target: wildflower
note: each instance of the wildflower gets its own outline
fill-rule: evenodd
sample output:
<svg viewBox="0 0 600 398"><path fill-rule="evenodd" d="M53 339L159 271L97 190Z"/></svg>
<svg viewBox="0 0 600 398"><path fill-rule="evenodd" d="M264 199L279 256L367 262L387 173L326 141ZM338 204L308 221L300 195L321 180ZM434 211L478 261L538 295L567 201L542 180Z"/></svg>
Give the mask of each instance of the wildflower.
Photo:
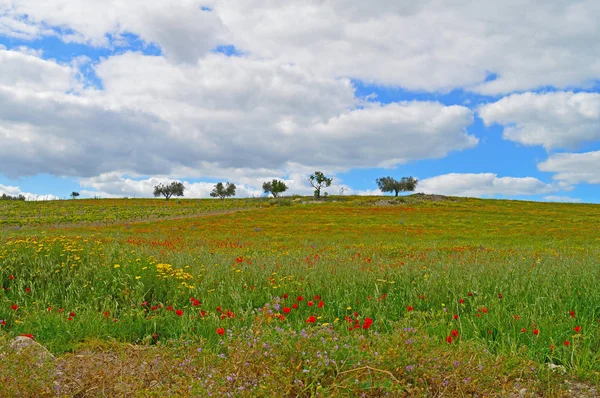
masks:
<svg viewBox="0 0 600 398"><path fill-rule="evenodd" d="M304 299L301 295L297 297L296 300L299 301L303 301Z"/></svg>
<svg viewBox="0 0 600 398"><path fill-rule="evenodd" d="M316 317L314 316L309 316L307 320L306 319L306 323L315 323L316 321Z"/></svg>
<svg viewBox="0 0 600 398"><path fill-rule="evenodd" d="M323 301L319 301L318 306L317 304L318 308L322 308L324 306L324 302Z"/></svg>
<svg viewBox="0 0 600 398"><path fill-rule="evenodd" d="M63 313L64 312L64 308L59 308L58 311L59 313Z"/></svg>
<svg viewBox="0 0 600 398"><path fill-rule="evenodd" d="M29 333L25 333L27 334L20 334L20 336L26 337L31 339L34 340L35 340L34 337L34 335Z"/></svg>
<svg viewBox="0 0 600 398"><path fill-rule="evenodd" d="M0 319L0 325L2 326L6 326L6 321Z"/></svg>
<svg viewBox="0 0 600 398"><path fill-rule="evenodd" d="M569 313L572 318L576 318L575 311L573 310L572 309Z"/></svg>
<svg viewBox="0 0 600 398"><path fill-rule="evenodd" d="M458 338L459 334L460 333L456 330L452 330L451 333L452 336L456 338Z"/></svg>
<svg viewBox="0 0 600 398"><path fill-rule="evenodd" d="M364 322L362 328L365 329L365 330L370 328L373 322L372 318L366 317Z"/></svg>
<svg viewBox="0 0 600 398"><path fill-rule="evenodd" d="M153 339L157 339L158 338L158 334L154 333L152 336Z"/></svg>
<svg viewBox="0 0 600 398"><path fill-rule="evenodd" d="M227 312L227 317L232 318L236 317L235 316L235 314L231 311L228 309Z"/></svg>
<svg viewBox="0 0 600 398"><path fill-rule="evenodd" d="M471 297L473 296L473 293L472 292L468 292L468 296Z"/></svg>
<svg viewBox="0 0 600 398"><path fill-rule="evenodd" d="M222 310L221 306L218 306L216 310L218 312L222 312Z"/></svg>
<svg viewBox="0 0 600 398"><path fill-rule="evenodd" d="M288 307L284 307L283 310L283 311L285 314L289 314L291 311L292 310Z"/></svg>
<svg viewBox="0 0 600 398"><path fill-rule="evenodd" d="M498 298L500 299L504 298L503 297L501 293L498 293Z"/></svg>
<svg viewBox="0 0 600 398"><path fill-rule="evenodd" d="M181 316L184 314L184 311L180 309L179 309L175 311L176 315Z"/></svg>
<svg viewBox="0 0 600 398"><path fill-rule="evenodd" d="M570 345L570 341L566 340L565 339L564 344L565 346L569 346Z"/></svg>
<svg viewBox="0 0 600 398"><path fill-rule="evenodd" d="M103 315L105 319L108 319L110 314L110 313L109 311L105 311L104 313L103 311Z"/></svg>
<svg viewBox="0 0 600 398"><path fill-rule="evenodd" d="M238 256L235 261L237 263L242 263L243 261L243 257L239 256Z"/></svg>
<svg viewBox="0 0 600 398"><path fill-rule="evenodd" d="M16 304L12 304L10 308L12 310L16 310L20 307Z"/></svg>
<svg viewBox="0 0 600 398"><path fill-rule="evenodd" d="M155 311L159 308L156 306L152 306L151 309L153 311Z"/></svg>
<svg viewBox="0 0 600 398"><path fill-rule="evenodd" d="M202 310L200 312L201 317L205 317L206 315L206 311Z"/></svg>
<svg viewBox="0 0 600 398"><path fill-rule="evenodd" d="M70 315L67 319L68 321L72 321L73 319L72 315L71 317Z"/></svg>
<svg viewBox="0 0 600 398"><path fill-rule="evenodd" d="M31 290L31 288L27 287L25 290L25 292L29 293Z"/></svg>
<svg viewBox="0 0 600 398"><path fill-rule="evenodd" d="M146 307L148 303L145 301L141 303L141 306Z"/></svg>
<svg viewBox="0 0 600 398"><path fill-rule="evenodd" d="M538 329L534 329L533 332L533 334L537 336L538 334L539 336L539 330Z"/></svg>
<svg viewBox="0 0 600 398"><path fill-rule="evenodd" d="M581 326L577 325L574 329L575 332L579 333L581 330Z"/></svg>
<svg viewBox="0 0 600 398"><path fill-rule="evenodd" d="M9 278L9 280L14 280L15 279L13 275L10 275Z"/></svg>
<svg viewBox="0 0 600 398"><path fill-rule="evenodd" d="M314 298L315 301L321 300L321 296L319 295L315 295Z"/></svg>
<svg viewBox="0 0 600 398"><path fill-rule="evenodd" d="M283 298L286 299L289 297L288 294L283 294Z"/></svg>
<svg viewBox="0 0 600 398"><path fill-rule="evenodd" d="M459 298L459 303L462 304L466 303L465 302L465 300L461 298L460 300Z"/></svg>
<svg viewBox="0 0 600 398"><path fill-rule="evenodd" d="M446 337L446 342L449 344L451 344L453 340L453 337L450 335Z"/></svg>
<svg viewBox="0 0 600 398"><path fill-rule="evenodd" d="M292 308L297 309L298 308L298 304L296 303L295 302L292 306Z"/></svg>
<svg viewBox="0 0 600 398"><path fill-rule="evenodd" d="M47 310L47 311L51 311L54 309L52 307L48 307Z"/></svg>
<svg viewBox="0 0 600 398"><path fill-rule="evenodd" d="M409 305L407 308L407 311L410 312L414 310L414 308L413 307Z"/></svg>
<svg viewBox="0 0 600 398"><path fill-rule="evenodd" d="M225 332L223 328L221 327L220 327L216 329L216 333L219 335L224 335Z"/></svg>
<svg viewBox="0 0 600 398"><path fill-rule="evenodd" d="M454 320L458 320L459 317L458 314L454 314L453 317Z"/></svg>
<svg viewBox="0 0 600 398"><path fill-rule="evenodd" d="M278 317L280 321L284 321L285 320L285 316L280 314Z"/></svg>
<svg viewBox="0 0 600 398"><path fill-rule="evenodd" d="M309 306L307 307L311 307L315 304L314 303L313 301L308 301L307 305Z"/></svg>
<svg viewBox="0 0 600 398"><path fill-rule="evenodd" d="M171 305L167 307L166 310L169 311L173 311L173 307Z"/></svg>

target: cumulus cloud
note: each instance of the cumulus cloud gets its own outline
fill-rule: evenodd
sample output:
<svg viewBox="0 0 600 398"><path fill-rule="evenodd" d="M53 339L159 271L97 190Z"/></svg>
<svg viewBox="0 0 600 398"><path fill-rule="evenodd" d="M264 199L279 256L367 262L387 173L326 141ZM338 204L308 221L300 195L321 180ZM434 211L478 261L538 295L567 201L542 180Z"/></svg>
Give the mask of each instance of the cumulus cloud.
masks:
<svg viewBox="0 0 600 398"><path fill-rule="evenodd" d="M30 193L21 191L21 189L17 186L8 186L0 184L0 196L4 194L12 196L17 196L21 195L25 196L26 200L30 201L51 200L58 200L58 197L50 194L43 195Z"/></svg>
<svg viewBox="0 0 600 398"><path fill-rule="evenodd" d="M549 2L530 0L510 0L495 4L474 0L440 1L375 0L363 3L344 0L305 1L235 0L216 0L200 3L194 0L183 0L172 4L157 0L105 1L86 1L56 0L45 3L33 0L0 0L0 33L25 38L56 35L66 41L76 41L101 46L112 45L107 35L127 41L127 33L135 33L148 43L157 43L170 58L177 61L193 62L218 44L232 44L258 59L273 59L285 63L291 63L325 76L346 76L379 84L400 86L408 89L434 91L460 87L487 94L497 94L549 86L559 87L584 86L600 76L600 62L596 56L600 51L600 25L600 3L595 0L560 0ZM202 5L211 7L211 12L203 11Z"/></svg>
<svg viewBox="0 0 600 398"><path fill-rule="evenodd" d="M504 126L503 138L526 145L543 145L546 149L559 148L572 148L582 143L600 139L600 93L549 92L549 93L532 93L516 94L505 97L496 102L482 106L479 110L479 114L484 121L486 125L497 124Z"/></svg>
<svg viewBox="0 0 600 398"><path fill-rule="evenodd" d="M552 178L570 184L586 183L593 184L600 184L600 170L598 166L600 163L600 151L592 151L594 152L576 153L565 153L553 154L545 161L538 164L538 169L542 171L556 173Z"/></svg>
<svg viewBox="0 0 600 398"><path fill-rule="evenodd" d="M573 203L581 203L582 201L581 199L569 197L570 196L561 196L551 195L549 196L545 196L543 199L546 201L552 202Z"/></svg>
<svg viewBox="0 0 600 398"><path fill-rule="evenodd" d="M536 178L530 177L499 177L495 174L491 173L452 173L420 180L416 191L431 194L441 194L453 196L479 197L535 195L552 193L554 192L572 189L568 184L548 184Z"/></svg>
<svg viewBox="0 0 600 398"><path fill-rule="evenodd" d="M216 54L209 55L196 65L177 65L162 57L145 56L137 53L125 53L105 60L95 67L105 90L81 89L75 94L37 83L38 89L27 89L25 82L19 88L0 86L0 156L11 161L0 165L0 172L13 177L46 172L58 175L89 177L114 171L136 175L172 175L178 170L207 171L202 177L215 177L215 171L244 169L252 171L271 170L275 176L282 176L301 167L335 172L356 167L388 166L416 159L444 157L448 152L474 147L479 140L465 131L473 119L472 111L463 106L445 106L436 102L365 103L354 95L354 88L349 80L316 76L295 66ZM51 67L68 68L20 53L41 74Z"/></svg>

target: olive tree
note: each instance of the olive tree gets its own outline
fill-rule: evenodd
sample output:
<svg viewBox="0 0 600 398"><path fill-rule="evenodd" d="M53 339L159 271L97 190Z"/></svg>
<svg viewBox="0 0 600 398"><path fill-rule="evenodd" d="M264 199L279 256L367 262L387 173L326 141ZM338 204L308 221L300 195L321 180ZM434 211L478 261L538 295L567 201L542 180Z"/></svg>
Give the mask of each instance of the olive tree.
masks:
<svg viewBox="0 0 600 398"><path fill-rule="evenodd" d="M269 193L273 195L273 197L278 197L280 193L281 193L285 192L288 188L285 183L284 181L276 180L278 179L274 179L271 181L264 182L262 186L264 193L269 194Z"/></svg>
<svg viewBox="0 0 600 398"><path fill-rule="evenodd" d="M167 185L160 183L154 187L154 197L163 196L168 200L173 196L183 196L185 188L182 182L174 181Z"/></svg>
<svg viewBox="0 0 600 398"><path fill-rule="evenodd" d="M402 177L401 181L393 178L388 176L389 177L383 177L376 180L377 185L382 192L394 192L397 197L399 192L414 191L418 183L418 179L411 177Z"/></svg>
<svg viewBox="0 0 600 398"><path fill-rule="evenodd" d="M223 182L218 182L214 187L210 194L211 197L218 197L223 200L227 197L230 197L235 196L236 187L235 184L227 182L226 184L221 183Z"/></svg>
<svg viewBox="0 0 600 398"><path fill-rule="evenodd" d="M315 189L314 196L318 198L321 196L321 189L326 187L330 187L332 183L332 178L328 178L320 171L315 171L315 173L309 176L309 181L311 185Z"/></svg>

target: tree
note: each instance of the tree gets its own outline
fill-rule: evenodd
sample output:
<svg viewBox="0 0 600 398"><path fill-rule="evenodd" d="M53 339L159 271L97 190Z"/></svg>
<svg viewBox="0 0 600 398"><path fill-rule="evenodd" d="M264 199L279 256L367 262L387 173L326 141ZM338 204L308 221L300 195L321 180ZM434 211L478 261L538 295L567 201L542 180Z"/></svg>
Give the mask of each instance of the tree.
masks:
<svg viewBox="0 0 600 398"><path fill-rule="evenodd" d="M226 198L226 197L230 197L235 196L235 192L236 188L235 184L227 182L225 186L222 182L218 182L220 183L215 184L215 188L213 190L210 194L211 197L218 197L222 200Z"/></svg>
<svg viewBox="0 0 600 398"><path fill-rule="evenodd" d="M73 191L70 196L73 198L71 199L74 199L80 196L79 192Z"/></svg>
<svg viewBox="0 0 600 398"><path fill-rule="evenodd" d="M271 180L273 181L264 182L262 186L264 193L268 194L271 193L274 197L278 197L280 193L281 193L285 192L288 188L284 182L276 179Z"/></svg>
<svg viewBox="0 0 600 398"><path fill-rule="evenodd" d="M310 183L315 189L314 196L318 198L321 196L321 189L325 187L330 187L332 183L332 178L327 178L323 173L319 171L315 171L315 173L310 175L309 178Z"/></svg>
<svg viewBox="0 0 600 398"><path fill-rule="evenodd" d="M183 196L185 188L182 182L174 181L167 185L160 183L154 187L154 197L163 196L166 198L167 202L171 196Z"/></svg>
<svg viewBox="0 0 600 398"><path fill-rule="evenodd" d="M395 196L398 196L399 192L414 191L418 183L418 179L411 177L402 177L401 181L393 178L388 176L388 177L377 178L376 182L379 188L383 192L395 192Z"/></svg>

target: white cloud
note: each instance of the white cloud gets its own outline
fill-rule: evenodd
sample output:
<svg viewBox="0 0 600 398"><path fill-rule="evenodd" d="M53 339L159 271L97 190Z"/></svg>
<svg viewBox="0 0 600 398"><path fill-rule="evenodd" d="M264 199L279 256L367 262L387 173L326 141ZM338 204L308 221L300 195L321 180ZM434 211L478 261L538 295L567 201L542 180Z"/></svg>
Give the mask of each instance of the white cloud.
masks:
<svg viewBox="0 0 600 398"><path fill-rule="evenodd" d="M552 202L573 203L581 203L582 201L581 199L569 197L567 196L561 196L552 195L548 196L545 196L543 199L546 201Z"/></svg>
<svg viewBox="0 0 600 398"><path fill-rule="evenodd" d="M600 140L600 93L550 92L552 93L532 93L516 94L505 97L496 102L482 106L479 110L479 114L488 126L495 123L504 126L503 138L526 145L541 145L548 149L555 148L572 148L584 142Z"/></svg>
<svg viewBox="0 0 600 398"><path fill-rule="evenodd" d="M147 42L156 42L172 60L194 62L217 44L232 44L256 58L290 63L327 77L346 76L380 84L399 86L409 89L435 91L461 87L488 94L521 91L550 85L561 88L586 85L600 76L600 61L596 55L600 52L600 25L600 3L595 0L559 0L548 2L532 0L510 0L494 3L471 0L441 1L375 0L368 2L341 0L304 1L238 0L214 0L203 2L184 0L172 3L156 0L107 1L83 0L55 0L49 3L30 0L0 0L0 34L24 38L57 35L66 41L78 41L100 46L110 45L106 35L110 34L123 41L130 32L139 35ZM202 11L200 5L210 5L212 12ZM497 78L486 82L489 73L495 74Z"/></svg>
<svg viewBox="0 0 600 398"><path fill-rule="evenodd" d="M58 200L58 197L50 194L43 195L30 193L21 191L20 187L14 186L8 186L0 184L0 196L4 194L12 196L17 196L21 195L25 196L26 200L30 201L53 200Z"/></svg>
<svg viewBox="0 0 600 398"><path fill-rule="evenodd" d="M59 88L35 80L53 66L66 71L63 82L68 82L69 68L18 53L34 66L32 75L13 72L23 81L18 87L0 86L0 156L9 161L0 164L0 172L15 177L45 172L57 175L88 177L114 171L134 175L175 175L174 171L189 170L206 173L201 177L229 177L231 171L244 170L253 174L283 176L302 168L334 172L359 167L386 166L418 159L443 157L449 152L473 147L479 141L465 131L474 118L471 110L461 106L445 106L436 102L366 103L355 97L353 85L346 79L323 78L291 65L212 54L196 65L177 65L164 58L128 53L108 58L96 66L105 90L78 90L75 94L58 92Z"/></svg>
<svg viewBox="0 0 600 398"><path fill-rule="evenodd" d="M569 190L572 188L565 184L547 184L536 178L530 177L499 177L495 174L491 173L451 173L434 177L424 179L419 181L416 191L431 194L440 194L452 196L480 197L509 196L535 195L544 194L565 190Z"/></svg>
<svg viewBox="0 0 600 398"><path fill-rule="evenodd" d="M553 154L545 161L538 164L538 169L542 171L556 173L552 178L570 184L586 183L593 184L600 184L600 168L597 166L600 165L600 151L582 153L565 153Z"/></svg>

